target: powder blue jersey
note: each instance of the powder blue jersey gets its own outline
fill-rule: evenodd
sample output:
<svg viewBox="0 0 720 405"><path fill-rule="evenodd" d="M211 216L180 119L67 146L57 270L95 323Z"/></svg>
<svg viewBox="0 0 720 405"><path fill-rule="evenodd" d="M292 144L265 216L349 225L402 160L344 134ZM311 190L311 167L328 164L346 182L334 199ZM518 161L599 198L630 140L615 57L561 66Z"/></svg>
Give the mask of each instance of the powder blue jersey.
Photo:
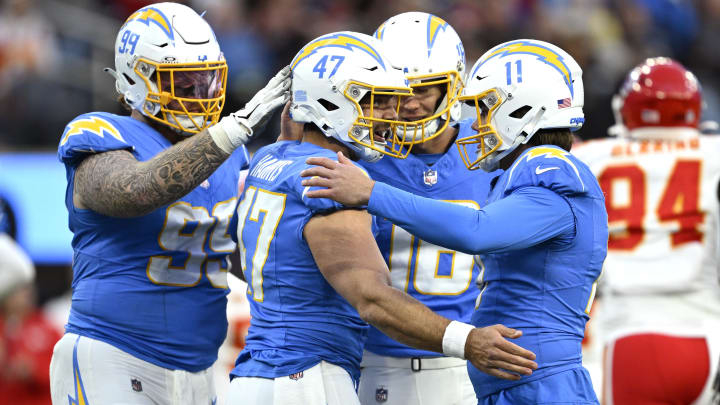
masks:
<svg viewBox="0 0 720 405"><path fill-rule="evenodd" d="M420 239L414 236L386 219L377 217L379 232L376 238L379 247L389 267L393 286L409 294L437 313L450 319L469 323L474 308L474 303L479 291L475 282L480 270L470 255L445 248ZM490 173L467 170L454 144L431 167L412 153L405 159L384 158L373 164L363 164L373 179L412 193L439 200L449 201L478 210L485 205L489 190L490 179L499 175L501 171ZM437 357L439 353L412 348L396 341L371 326L365 349L380 355L398 357ZM473 118L458 123L458 137L464 137L475 132L471 127Z"/></svg>
<svg viewBox="0 0 720 405"><path fill-rule="evenodd" d="M479 279L481 290L472 319L473 324L480 327L500 323L523 331L523 336L513 342L536 353L539 369L517 381L502 380L483 373L468 364L469 374L479 399L510 387L551 376L562 371L581 368L581 343L595 287L607 250L608 227L603 194L595 178L586 165L560 148L548 145L527 149L498 180L492 189L486 206L479 212L412 195L379 183L374 187L368 208L371 213L386 217L420 237L445 246L470 253L479 253L484 266ZM594 398L594 394L585 392L581 396ZM550 392L549 397L535 398L546 400L555 399ZM561 398L571 401L571 392Z"/></svg>
<svg viewBox="0 0 720 405"><path fill-rule="evenodd" d="M323 360L342 367L357 381L359 377L359 367L368 327L351 305L333 289L320 272L303 235L305 225L315 214L328 213L341 209L341 205L330 200L307 198L305 194L310 189L301 185L300 172L309 166L305 162L308 157L315 156L338 159L333 151L310 143L287 141L263 147L254 155L246 181L244 194L237 208L232 227L236 220L244 273L248 284L247 292L252 318L244 349L240 354L231 375L272 378L291 375L307 369Z"/></svg>
<svg viewBox="0 0 720 405"><path fill-rule="evenodd" d="M523 331L523 336L513 342L537 354L538 369L531 375L516 382L503 380L488 375L469 365L470 376L479 397L528 381L537 380L561 371L582 367L581 343L596 285L607 251L608 231L604 197L596 179L587 166L572 155L557 147L541 146L526 151L497 182L489 198L489 203L498 202L525 188L537 187L552 191L561 197L566 205L557 210L557 214L570 208L574 225L550 238L538 238L535 244L519 249L506 248L481 254L486 269L480 282L483 291L472 319L474 325L480 327L501 323ZM507 227L520 226L509 216Z"/></svg>
<svg viewBox="0 0 720 405"><path fill-rule="evenodd" d="M216 361L218 349L226 336L227 324L226 318L228 254L234 251L235 245L228 233L228 227L237 199L237 187L240 170L247 166L248 156L244 147L237 150L203 183L180 199L143 216L130 218L112 218L87 209L78 209L73 204L73 186L76 167L87 154L126 149L139 161L147 161L171 146L169 141L148 125L130 117L103 113L90 113L79 116L68 124L60 142L58 156L66 167L68 185L66 195L66 205L69 212L69 227L74 234L72 245L74 249L72 306L66 331L104 341L141 359L165 368L199 371L209 367Z"/></svg>

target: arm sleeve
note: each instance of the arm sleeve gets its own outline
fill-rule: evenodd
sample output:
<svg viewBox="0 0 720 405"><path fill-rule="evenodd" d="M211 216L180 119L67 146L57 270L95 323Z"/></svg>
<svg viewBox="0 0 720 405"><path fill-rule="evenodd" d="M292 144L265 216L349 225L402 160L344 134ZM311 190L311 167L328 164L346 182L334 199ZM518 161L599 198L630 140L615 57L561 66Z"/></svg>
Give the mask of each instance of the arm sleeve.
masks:
<svg viewBox="0 0 720 405"><path fill-rule="evenodd" d="M508 251L526 248L560 235L573 234L575 229L574 215L568 202L560 195L546 188L534 186L519 188L507 197L487 205L484 209L478 210L447 202L435 200L414 195L376 181L371 196L368 208L370 213L387 218L392 222L418 237L432 243L469 254L475 254Z"/></svg>

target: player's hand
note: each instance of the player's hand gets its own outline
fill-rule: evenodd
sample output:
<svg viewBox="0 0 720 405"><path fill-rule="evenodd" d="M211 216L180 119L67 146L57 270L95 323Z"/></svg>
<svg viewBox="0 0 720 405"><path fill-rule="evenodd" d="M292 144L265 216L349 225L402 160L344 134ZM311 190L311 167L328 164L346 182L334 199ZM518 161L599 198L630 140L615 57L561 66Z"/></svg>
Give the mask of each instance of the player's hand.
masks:
<svg viewBox="0 0 720 405"><path fill-rule="evenodd" d="M247 143L252 135L262 129L277 108L286 103L290 97L289 91L291 84L291 72L290 67L286 66L268 82L266 86L262 89L241 109L223 118L215 125L208 129L216 144L227 153L231 153L236 148Z"/></svg>
<svg viewBox="0 0 720 405"><path fill-rule="evenodd" d="M286 66L271 79L266 86L262 89L241 109L234 113L229 114L241 124L253 131L257 131L265 125L274 111L279 107L285 104L289 99L289 91L291 83L290 75L291 71L289 66Z"/></svg>
<svg viewBox="0 0 720 405"><path fill-rule="evenodd" d="M285 105L281 115L281 132L277 140L278 141L300 140L302 138L303 128L303 123L296 122L292 120L290 113L290 109L293 101L288 101Z"/></svg>
<svg viewBox="0 0 720 405"><path fill-rule="evenodd" d="M499 324L481 328L475 328L468 336L465 347L465 357L478 369L488 374L499 378L511 380L519 380L522 375L530 375L538 366L534 361L536 357L535 354L505 339L509 338L514 339L521 336L522 332Z"/></svg>
<svg viewBox="0 0 720 405"><path fill-rule="evenodd" d="M353 164L351 160L344 156L341 152L337 152L338 162L328 158L312 157L307 159L306 163L316 166L303 170L300 175L307 178L302 181L302 186L319 187L326 187L323 189L311 190L306 193L307 198L328 198L347 206L367 205L375 182L367 176L365 172Z"/></svg>

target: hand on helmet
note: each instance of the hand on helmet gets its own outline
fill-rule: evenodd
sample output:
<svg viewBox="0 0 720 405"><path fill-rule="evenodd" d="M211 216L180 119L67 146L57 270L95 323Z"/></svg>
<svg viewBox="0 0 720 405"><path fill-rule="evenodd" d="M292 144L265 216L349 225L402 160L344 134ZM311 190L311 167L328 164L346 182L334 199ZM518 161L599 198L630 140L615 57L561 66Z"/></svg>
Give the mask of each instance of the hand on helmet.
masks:
<svg viewBox="0 0 720 405"><path fill-rule="evenodd" d="M276 109L287 102L290 96L289 89L291 85L290 68L286 66L268 82L266 86L262 89L241 109L223 118L215 125L208 129L216 144L227 153L231 153L236 148L248 142L252 135L263 128Z"/></svg>

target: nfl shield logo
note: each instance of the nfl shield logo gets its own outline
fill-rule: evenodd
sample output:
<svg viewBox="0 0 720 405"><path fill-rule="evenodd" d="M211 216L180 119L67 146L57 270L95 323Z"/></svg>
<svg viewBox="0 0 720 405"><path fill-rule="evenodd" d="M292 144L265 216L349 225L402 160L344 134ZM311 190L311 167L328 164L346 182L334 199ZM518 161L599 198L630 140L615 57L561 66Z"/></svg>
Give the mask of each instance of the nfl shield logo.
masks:
<svg viewBox="0 0 720 405"><path fill-rule="evenodd" d="M142 392L142 385L140 380L134 378L132 379L131 380L131 386L134 392Z"/></svg>
<svg viewBox="0 0 720 405"><path fill-rule="evenodd" d="M428 170L424 172L424 177L423 175L424 182L426 185L431 186L437 183L437 171L432 169L428 169Z"/></svg>
<svg viewBox="0 0 720 405"><path fill-rule="evenodd" d="M384 387L380 387L376 389L376 402L386 402L388 398L388 390Z"/></svg>

